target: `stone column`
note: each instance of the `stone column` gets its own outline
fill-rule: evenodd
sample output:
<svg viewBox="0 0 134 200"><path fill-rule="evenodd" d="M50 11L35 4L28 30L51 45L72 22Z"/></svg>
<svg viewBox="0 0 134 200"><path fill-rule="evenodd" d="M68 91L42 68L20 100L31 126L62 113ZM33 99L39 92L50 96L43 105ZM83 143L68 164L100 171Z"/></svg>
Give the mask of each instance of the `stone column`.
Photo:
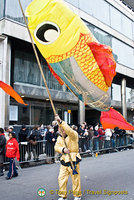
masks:
<svg viewBox="0 0 134 200"><path fill-rule="evenodd" d="M127 120L127 111L126 98L126 80L127 79L123 78L121 84L121 101L122 109L122 113L125 119Z"/></svg>
<svg viewBox="0 0 134 200"><path fill-rule="evenodd" d="M0 81L2 81L10 85L10 75L11 57L11 45L9 41L8 43L8 37L2 36L0 36ZM0 127L4 128L4 127L9 125L9 112L10 98L1 88L0 91L0 112L1 110L0 119Z"/></svg>
<svg viewBox="0 0 134 200"><path fill-rule="evenodd" d="M85 122L85 104L81 101L79 99L79 105L78 118L78 123L81 124L84 122Z"/></svg>

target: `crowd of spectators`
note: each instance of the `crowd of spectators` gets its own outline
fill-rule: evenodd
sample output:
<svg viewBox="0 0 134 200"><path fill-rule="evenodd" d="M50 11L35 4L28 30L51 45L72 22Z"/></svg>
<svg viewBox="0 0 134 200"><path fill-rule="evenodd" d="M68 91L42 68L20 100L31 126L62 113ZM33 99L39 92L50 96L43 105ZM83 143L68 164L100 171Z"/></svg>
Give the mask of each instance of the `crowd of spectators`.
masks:
<svg viewBox="0 0 134 200"><path fill-rule="evenodd" d="M78 129L79 139L79 143L80 151L83 152L90 152L103 150L112 148L113 149L115 148L119 150L125 149L123 148L129 145L127 144L132 144L133 142L133 133L129 131L126 131L117 127L114 129L106 129L104 130L102 126L98 123L94 126L91 125L87 126L86 122L81 125L80 125Z"/></svg>
<svg viewBox="0 0 134 200"><path fill-rule="evenodd" d="M56 161L57 158L57 161L59 156L55 154L54 150L54 146L58 136L58 126L56 121L53 121L51 125L47 126L36 126L31 129L30 127L30 129L24 125L23 124L21 128L17 135L17 139L19 143L20 155L20 161L28 161L32 159L33 159L38 162L40 154L44 154L48 157L46 159L48 163L52 163ZM117 126L114 130L108 129L104 130L102 126L98 123L94 126L93 125L89 125L85 122L78 126L74 125L70 126L78 133L79 137L79 149L80 153L89 153L98 152L105 149L107 150L111 148L113 149L122 150L123 148L127 148L128 144L132 144L133 142L133 136L132 132L127 131L120 129ZM9 127L5 129L4 136L5 134L6 141L8 141L9 137L9 133L14 133L14 128L13 126L9 126Z"/></svg>

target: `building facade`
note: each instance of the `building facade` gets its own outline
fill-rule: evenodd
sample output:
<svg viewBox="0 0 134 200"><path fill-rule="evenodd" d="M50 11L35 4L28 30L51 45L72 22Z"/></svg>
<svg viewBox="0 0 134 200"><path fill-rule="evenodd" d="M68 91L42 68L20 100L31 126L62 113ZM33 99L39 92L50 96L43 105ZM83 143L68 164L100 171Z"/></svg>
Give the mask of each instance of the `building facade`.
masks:
<svg viewBox="0 0 134 200"><path fill-rule="evenodd" d="M0 79L13 87L22 97L29 106L24 106L19 104L0 90L0 109L1 111L0 126L4 127L10 124L16 124L18 125L25 124L29 125L50 124L54 117L52 109L49 101L47 92L45 87L39 70L37 64L29 37L19 5L17 0L0 0ZM71 9L80 16L99 42L111 46L113 50L113 54L117 64L117 74L113 81L111 92L112 106L116 109L123 113L123 114L128 121L132 123L134 122L134 56L134 12L118 0L66 0L66 2ZM47 82L51 94L58 114L69 123L73 123L76 124L86 120L88 124L93 124L99 121L100 112L84 106L65 86L61 86L53 76L48 68L45 60L38 51L39 56ZM32 0L21 0L22 5L24 10L31 1Z"/></svg>

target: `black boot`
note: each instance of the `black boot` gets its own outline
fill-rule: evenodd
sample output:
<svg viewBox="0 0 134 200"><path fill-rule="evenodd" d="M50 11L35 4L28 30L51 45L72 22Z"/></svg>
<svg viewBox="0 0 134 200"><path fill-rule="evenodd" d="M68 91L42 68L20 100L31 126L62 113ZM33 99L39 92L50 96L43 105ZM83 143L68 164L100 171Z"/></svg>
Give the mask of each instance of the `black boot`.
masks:
<svg viewBox="0 0 134 200"><path fill-rule="evenodd" d="M4 175L3 171L3 167L0 167L0 176L3 176Z"/></svg>

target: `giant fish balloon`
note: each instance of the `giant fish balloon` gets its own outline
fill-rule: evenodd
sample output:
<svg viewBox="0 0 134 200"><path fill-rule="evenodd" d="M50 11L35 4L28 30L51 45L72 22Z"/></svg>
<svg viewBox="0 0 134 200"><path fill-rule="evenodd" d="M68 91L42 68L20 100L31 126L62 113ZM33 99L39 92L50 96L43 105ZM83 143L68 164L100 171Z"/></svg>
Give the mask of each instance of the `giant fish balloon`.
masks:
<svg viewBox="0 0 134 200"><path fill-rule="evenodd" d="M115 70L116 66L115 60L112 55L112 51L110 47L105 45L99 44L98 42L84 23L74 12L69 9L64 1L60 0L33 0L29 5L26 10L26 15L28 18L28 25L32 36L38 48L46 60L48 64L49 68L54 76L58 79L61 84L64 82L67 87L81 100L91 107L101 111L105 111L109 110L110 106L109 88L111 85L113 78L116 74Z"/></svg>

